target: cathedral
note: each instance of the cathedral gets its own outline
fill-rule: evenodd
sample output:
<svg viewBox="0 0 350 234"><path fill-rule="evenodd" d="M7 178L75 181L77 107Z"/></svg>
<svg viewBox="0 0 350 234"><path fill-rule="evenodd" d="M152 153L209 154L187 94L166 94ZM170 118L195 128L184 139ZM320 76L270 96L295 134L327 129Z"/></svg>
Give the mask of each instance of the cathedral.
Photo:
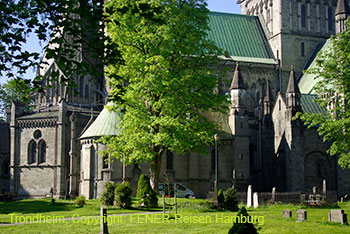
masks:
<svg viewBox="0 0 350 234"><path fill-rule="evenodd" d="M291 119L298 112L321 113L326 111L313 101L317 97L312 90L316 82L311 75L303 75L302 71L315 65L315 54L330 47L329 37L344 30L344 23L350 12L346 0L325 0L321 1L291 0L239 0L243 14L210 12L208 37L224 51L217 69L225 68L225 80L218 89L219 93L230 96L231 105L226 114L206 113L207 117L218 123L218 186L224 190L233 185L240 192L246 191L248 185L252 185L254 191L267 192L274 187L281 192L310 192L314 186L322 189L322 181L327 180L327 191L337 191L339 197L350 193L350 171L341 169L338 165L336 157L331 157L326 153L330 143L322 141L315 128L307 129L300 120ZM0 161L0 183L2 191L9 191L17 198L48 196L52 192L56 198L73 198L81 194L90 199L100 197L105 182L128 180L135 191L140 173L148 173L148 164L123 165L120 161L102 155L101 151L107 147L98 141L101 136L118 135L117 124L121 115L105 108L108 91L103 74L96 80L88 75L76 78L77 92L69 93L65 87L44 79L42 84L46 91L36 96L36 106L34 112L26 113L21 103L13 103L6 124L1 124ZM182 183L195 192L197 197L205 197L212 190L215 177L215 146L207 148L207 155L189 152L185 155L179 155L175 152L164 152L162 158L161 181ZM53 59L46 59L44 53L43 60L45 64L37 72L47 79L54 72L64 77L64 69L60 68Z"/></svg>

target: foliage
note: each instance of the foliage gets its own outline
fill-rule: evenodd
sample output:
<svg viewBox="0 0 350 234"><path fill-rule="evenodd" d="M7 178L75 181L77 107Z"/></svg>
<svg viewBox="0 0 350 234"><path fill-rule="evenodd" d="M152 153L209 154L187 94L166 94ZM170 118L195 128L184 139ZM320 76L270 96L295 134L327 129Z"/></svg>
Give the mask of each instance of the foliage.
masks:
<svg viewBox="0 0 350 234"><path fill-rule="evenodd" d="M347 30L331 38L331 49L318 54L316 60L317 67L309 70L308 73L315 75L315 79L317 79L317 83L314 88L319 97L317 101L322 107L327 108L327 112L324 116L323 114L297 113L296 118L300 117L308 127L317 127L318 134L324 138L322 140L332 142L328 152L331 155L339 155L338 164L344 168L350 168L350 101L350 50L350 22L348 19L347 24Z"/></svg>
<svg viewBox="0 0 350 234"><path fill-rule="evenodd" d="M78 196L75 201L77 205L78 204L80 206L84 206L86 204L86 200L85 196Z"/></svg>
<svg viewBox="0 0 350 234"><path fill-rule="evenodd" d="M103 0L93 0L89 1L75 0L66 1L60 0L49 1L27 0L23 1L9 0L0 2L0 13L1 17L0 28L0 51L1 55L0 64L0 77L5 75L9 78L23 79L23 76L28 69L38 69L39 65L42 67L48 65L47 60L54 59L58 67L63 71L65 76L61 76L61 84L74 87L75 83L70 77L82 75L89 73L93 76L102 66L96 66L95 62L103 59L104 51L107 57L110 53L108 48L103 48L105 39L103 31L104 26L102 17L103 5ZM45 51L44 56L46 60L40 60L40 51L36 52L31 52L23 47L30 36L37 38ZM32 83L32 87L38 91L43 91L41 84L43 77L37 76ZM59 73L55 72L51 74L49 79L53 82L57 82L58 74ZM83 48L89 57L78 57Z"/></svg>
<svg viewBox="0 0 350 234"><path fill-rule="evenodd" d="M113 182L109 181L104 184L104 190L101 195L101 200L102 204L112 206L114 202L115 194L116 185Z"/></svg>
<svg viewBox="0 0 350 234"><path fill-rule="evenodd" d="M224 194L224 205L225 209L233 211L237 211L238 209L238 205L237 190L233 187L231 187L226 190Z"/></svg>
<svg viewBox="0 0 350 234"><path fill-rule="evenodd" d="M119 135L104 141L109 147L108 149L112 156L119 158L127 163L140 162L150 162L150 175L152 188L157 192L162 153L167 150L183 154L190 151L205 152L205 146L212 145L215 125L202 114L209 111L227 111L226 98L214 92L214 88L219 84L221 77L214 68L219 52L212 42L207 39L208 21L208 11L204 0L169 0L140 1L122 0L120 1L108 1L106 8L106 26L108 35L120 50L122 64L110 64L107 69L107 73L112 89L110 94L113 101L116 96L121 98L117 103L124 113L119 125L120 131Z"/></svg>
<svg viewBox="0 0 350 234"><path fill-rule="evenodd" d="M244 206L242 207L241 207L237 214L237 217L240 217L240 222L235 222L231 229L230 229L228 233L231 234L253 234L258 233L257 230L252 222L248 222L249 219L250 221L252 217L248 215L248 214ZM246 222L243 222L242 216L243 217L245 217Z"/></svg>
<svg viewBox="0 0 350 234"><path fill-rule="evenodd" d="M149 176L145 174L141 174L138 182L137 195L138 199L139 197L141 201L139 202L143 202L145 207L157 207L158 205L158 200L157 196L155 192L151 187L150 185L150 181Z"/></svg>
<svg viewBox="0 0 350 234"><path fill-rule="evenodd" d="M35 103L34 102L34 96L33 96L31 91L32 87L30 81L31 80L19 79L10 79L4 84L0 84L0 101L1 99L0 106L1 104L0 111L0 115L5 116L6 112L6 109L10 109L12 101L20 102L23 103L26 111L30 111L32 107L31 104Z"/></svg>
<svg viewBox="0 0 350 234"><path fill-rule="evenodd" d="M218 202L220 207L223 207L224 205L224 203L225 199L224 194L222 190L223 189L219 189L218 194Z"/></svg>
<svg viewBox="0 0 350 234"><path fill-rule="evenodd" d="M118 183L115 190L115 195L116 205L122 208L127 209L131 207L132 203L131 194L132 196L132 190L130 185L129 182L120 182L122 183Z"/></svg>

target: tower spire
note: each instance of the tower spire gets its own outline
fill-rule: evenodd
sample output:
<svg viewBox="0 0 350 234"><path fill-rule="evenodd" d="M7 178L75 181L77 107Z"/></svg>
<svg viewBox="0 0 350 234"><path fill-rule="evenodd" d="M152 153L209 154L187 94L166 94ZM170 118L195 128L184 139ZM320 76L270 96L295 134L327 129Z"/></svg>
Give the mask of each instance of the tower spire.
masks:
<svg viewBox="0 0 350 234"><path fill-rule="evenodd" d="M245 88L242 76L240 71L238 62L237 61L236 66L233 78L231 83L230 90L235 89L245 89Z"/></svg>
<svg viewBox="0 0 350 234"><path fill-rule="evenodd" d="M346 28L345 22L346 20L350 14L349 7L346 0L338 0L337 6L335 14L336 29L336 33L340 33L344 31Z"/></svg>
<svg viewBox="0 0 350 234"><path fill-rule="evenodd" d="M290 107L295 108L300 107L300 93L295 77L294 68L292 65L291 69L289 81L286 93L287 101L287 107Z"/></svg>
<svg viewBox="0 0 350 234"><path fill-rule="evenodd" d="M269 79L266 80L266 84L265 95L263 101L263 109L264 115L272 114L271 113L271 102L270 87L270 83Z"/></svg>

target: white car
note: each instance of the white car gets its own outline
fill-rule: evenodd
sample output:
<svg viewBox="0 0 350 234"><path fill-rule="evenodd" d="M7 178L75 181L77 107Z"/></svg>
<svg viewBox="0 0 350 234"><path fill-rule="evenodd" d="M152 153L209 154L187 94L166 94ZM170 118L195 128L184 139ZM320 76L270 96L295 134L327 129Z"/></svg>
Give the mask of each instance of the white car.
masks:
<svg viewBox="0 0 350 234"><path fill-rule="evenodd" d="M160 195L168 195L173 196L175 191L176 196L179 198L194 198L195 196L194 192L188 188L184 185L180 183L174 183L166 184L160 183L158 186L158 188ZM170 190L170 193L167 191ZM167 188L170 187L170 189Z"/></svg>

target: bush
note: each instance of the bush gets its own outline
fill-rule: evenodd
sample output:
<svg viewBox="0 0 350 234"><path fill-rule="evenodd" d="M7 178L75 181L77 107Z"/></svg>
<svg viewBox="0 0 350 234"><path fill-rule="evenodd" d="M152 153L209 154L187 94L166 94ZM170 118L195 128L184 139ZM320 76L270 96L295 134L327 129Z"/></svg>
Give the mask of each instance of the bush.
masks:
<svg viewBox="0 0 350 234"><path fill-rule="evenodd" d="M77 204L82 207L83 206L86 204L86 198L83 196L78 196L75 201L76 203Z"/></svg>
<svg viewBox="0 0 350 234"><path fill-rule="evenodd" d="M235 188L233 187L231 187L226 190L224 194L224 208L231 211L237 211L238 209L238 205L237 192Z"/></svg>
<svg viewBox="0 0 350 234"><path fill-rule="evenodd" d="M224 195L222 191L222 190L221 188L218 192L218 199L219 207L224 207L224 202L225 200Z"/></svg>
<svg viewBox="0 0 350 234"><path fill-rule="evenodd" d="M131 207L132 203L131 194L132 196L132 190L130 185L129 182L120 182L122 183L118 183L116 187L115 192L116 198L115 196L116 204L116 205L122 208L126 209Z"/></svg>
<svg viewBox="0 0 350 234"><path fill-rule="evenodd" d="M101 201L103 205L106 205L113 206L115 195L115 190L116 186L113 182L109 181L104 184L104 190L101 195Z"/></svg>
<svg viewBox="0 0 350 234"><path fill-rule="evenodd" d="M158 200L156 192L151 188L148 175L144 174L141 174L140 179L139 177L137 192L137 197L140 198L141 202L143 201L145 207L157 207L158 205Z"/></svg>
<svg viewBox="0 0 350 234"><path fill-rule="evenodd" d="M228 234L256 234L258 233L256 228L255 228L253 223L250 220L248 223L248 219L251 220L249 217L250 217L247 212L244 206L239 210L238 214L237 212L237 217L239 217L240 222L235 222L231 229L229 230ZM241 222L243 216L247 217L246 218L245 217L246 222Z"/></svg>

